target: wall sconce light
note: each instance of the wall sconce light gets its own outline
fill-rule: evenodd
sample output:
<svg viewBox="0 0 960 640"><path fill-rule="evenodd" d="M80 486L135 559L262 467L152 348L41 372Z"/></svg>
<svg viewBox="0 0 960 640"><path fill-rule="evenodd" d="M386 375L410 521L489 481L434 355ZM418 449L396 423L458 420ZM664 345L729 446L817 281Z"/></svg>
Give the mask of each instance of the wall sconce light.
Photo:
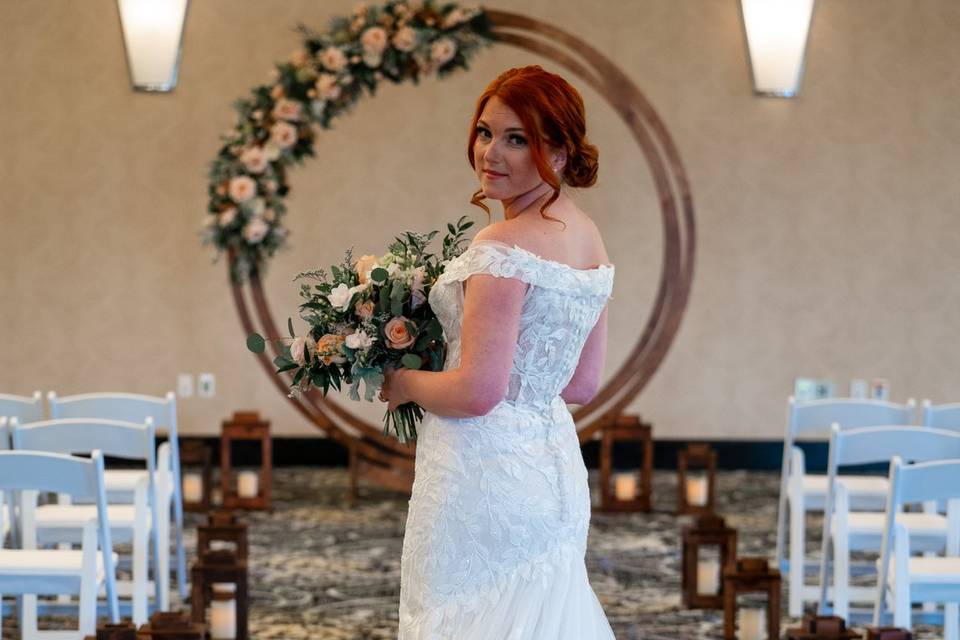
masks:
<svg viewBox="0 0 960 640"><path fill-rule="evenodd" d="M170 92L176 86L182 39L188 0L117 0L131 81L135 90L154 92Z"/></svg>
<svg viewBox="0 0 960 640"><path fill-rule="evenodd" d="M780 97L792 97L797 94L802 74L804 57L813 8L814 0L740 0L747 41L755 93L762 95Z"/></svg>

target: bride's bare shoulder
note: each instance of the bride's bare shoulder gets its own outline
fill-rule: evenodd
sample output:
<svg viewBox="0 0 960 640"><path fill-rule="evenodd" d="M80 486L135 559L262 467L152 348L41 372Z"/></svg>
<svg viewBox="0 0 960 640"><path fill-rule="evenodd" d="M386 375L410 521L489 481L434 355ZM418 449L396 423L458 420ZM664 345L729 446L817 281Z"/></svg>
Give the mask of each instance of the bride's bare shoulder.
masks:
<svg viewBox="0 0 960 640"><path fill-rule="evenodd" d="M567 227L563 227L552 221L535 220L530 217L493 222L482 229L475 235L475 240L490 240L518 246L548 259L577 266L583 265L594 266L601 263L608 265L609 261L600 232L593 220L584 213L579 212L575 215L566 215L563 219Z"/></svg>

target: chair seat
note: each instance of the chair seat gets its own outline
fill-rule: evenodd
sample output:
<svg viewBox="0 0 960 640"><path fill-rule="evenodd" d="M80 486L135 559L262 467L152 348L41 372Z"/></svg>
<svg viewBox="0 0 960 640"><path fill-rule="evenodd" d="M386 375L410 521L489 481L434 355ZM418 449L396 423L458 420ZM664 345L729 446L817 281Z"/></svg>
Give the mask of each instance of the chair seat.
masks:
<svg viewBox="0 0 960 640"><path fill-rule="evenodd" d="M945 542L948 524L946 517L937 514L917 513L898 513L896 520L906 526L911 535L943 538ZM854 535L872 535L881 536L885 523L885 512L850 512L848 516L849 534Z"/></svg>
<svg viewBox="0 0 960 640"><path fill-rule="evenodd" d="M0 576L8 575L25 576L75 576L79 577L82 573L83 552L79 550L36 550L0 549ZM96 558L98 579L103 577L103 557L98 552ZM118 559L117 553L113 553L115 564Z"/></svg>
<svg viewBox="0 0 960 640"><path fill-rule="evenodd" d="M887 477L873 476L837 475L837 482L843 484L847 489L851 497L877 497L886 500L889 484ZM804 474L803 479L803 490L805 495L825 496L827 492L827 476Z"/></svg>
<svg viewBox="0 0 960 640"><path fill-rule="evenodd" d="M147 477L147 471L140 469L117 469L115 470L106 470L104 473L105 489L109 492L114 491L134 491L138 482Z"/></svg>
<svg viewBox="0 0 960 640"><path fill-rule="evenodd" d="M910 582L915 585L920 583L944 585L960 585L960 557L910 557L909 562ZM890 557L890 570L887 582L893 587L896 573L896 558Z"/></svg>
<svg viewBox="0 0 960 640"><path fill-rule="evenodd" d="M38 529L53 528L80 528L86 522L97 517L96 505L70 505L48 504L37 507L36 512L36 522ZM112 528L133 528L135 521L135 505L107 505L107 518ZM145 525L149 528L151 520L149 508L146 512Z"/></svg>

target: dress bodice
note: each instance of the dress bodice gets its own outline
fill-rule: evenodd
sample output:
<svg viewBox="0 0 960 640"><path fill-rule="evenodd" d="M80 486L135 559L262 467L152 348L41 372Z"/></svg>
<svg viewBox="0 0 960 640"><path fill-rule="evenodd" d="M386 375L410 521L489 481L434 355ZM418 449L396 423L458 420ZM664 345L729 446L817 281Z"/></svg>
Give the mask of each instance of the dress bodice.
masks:
<svg viewBox="0 0 960 640"><path fill-rule="evenodd" d="M583 346L611 294L615 270L613 265L603 265L590 269L580 269L541 257L523 248L495 240L481 239L474 241L461 255L451 260L431 290L429 300L443 328L448 350L444 370L459 367L461 350L460 337L464 295L462 283L472 275L482 273L500 277L518 279L528 284L520 320L519 334L504 402L519 408L541 411L548 409L572 378Z"/></svg>

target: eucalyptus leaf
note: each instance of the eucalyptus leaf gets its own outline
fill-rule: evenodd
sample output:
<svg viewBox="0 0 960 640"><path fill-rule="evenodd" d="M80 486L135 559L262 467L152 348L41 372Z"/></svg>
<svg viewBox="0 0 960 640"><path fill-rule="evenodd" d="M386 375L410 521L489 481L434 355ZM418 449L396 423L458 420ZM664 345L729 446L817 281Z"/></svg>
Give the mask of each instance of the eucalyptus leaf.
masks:
<svg viewBox="0 0 960 640"><path fill-rule="evenodd" d="M375 267L371 272L371 278L374 282L381 283L385 282L387 279L389 274L387 270L381 267Z"/></svg>
<svg viewBox="0 0 960 640"><path fill-rule="evenodd" d="M257 333L253 333L248 336L246 342L247 348L252 352L259 354L265 352L265 341L263 337Z"/></svg>
<svg viewBox="0 0 960 640"><path fill-rule="evenodd" d="M408 353L403 356L401 360L401 364L405 367L409 369L415 370L419 370L422 366L423 362L421 357L412 353Z"/></svg>

